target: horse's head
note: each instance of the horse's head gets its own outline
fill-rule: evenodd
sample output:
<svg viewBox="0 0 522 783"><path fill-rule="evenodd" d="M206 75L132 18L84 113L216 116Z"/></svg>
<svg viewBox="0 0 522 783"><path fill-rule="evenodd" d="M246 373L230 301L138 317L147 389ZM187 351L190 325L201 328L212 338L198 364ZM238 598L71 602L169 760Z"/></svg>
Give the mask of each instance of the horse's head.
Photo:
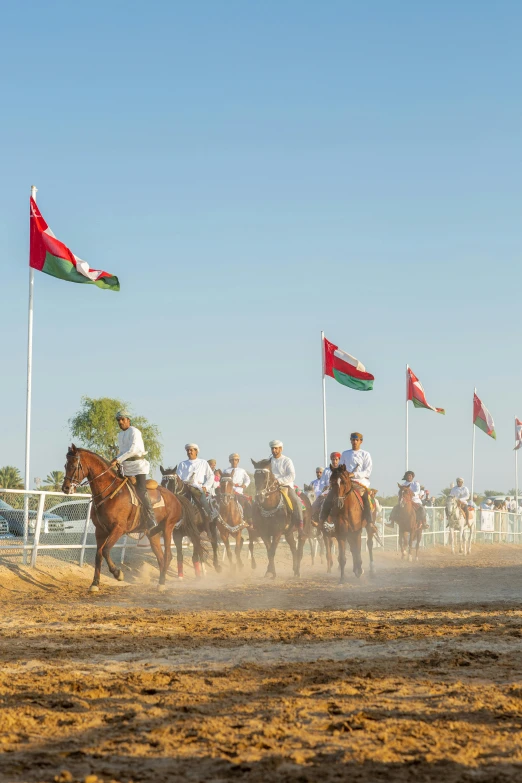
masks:
<svg viewBox="0 0 522 783"><path fill-rule="evenodd" d="M218 492L220 501L227 503L234 497L234 482L233 478L234 474L233 470L231 474L222 474L220 480L220 484Z"/></svg>
<svg viewBox="0 0 522 783"><path fill-rule="evenodd" d="M88 472L81 463L81 455L82 449L79 449L72 443L66 455L65 475L61 490L66 494L73 494L76 489L87 476Z"/></svg>
<svg viewBox="0 0 522 783"><path fill-rule="evenodd" d="M332 468L329 480L330 485L339 498L344 497L351 491L351 481L349 473L343 463L335 468Z"/></svg>
<svg viewBox="0 0 522 783"><path fill-rule="evenodd" d="M410 487L404 485L398 484L399 491L398 494L398 502L400 507L403 507L407 505L412 503L413 497L413 493Z"/></svg>
<svg viewBox="0 0 522 783"><path fill-rule="evenodd" d="M183 489L183 482L177 474L177 465L173 468L164 468L160 465L160 470L162 475L161 486L167 489L175 494L179 494Z"/></svg>
<svg viewBox="0 0 522 783"><path fill-rule="evenodd" d="M277 486L277 482L275 479L271 470L271 459L267 458L257 462L252 459L251 460L255 470L254 475L254 479L256 491L256 495L264 496L272 489L273 485Z"/></svg>

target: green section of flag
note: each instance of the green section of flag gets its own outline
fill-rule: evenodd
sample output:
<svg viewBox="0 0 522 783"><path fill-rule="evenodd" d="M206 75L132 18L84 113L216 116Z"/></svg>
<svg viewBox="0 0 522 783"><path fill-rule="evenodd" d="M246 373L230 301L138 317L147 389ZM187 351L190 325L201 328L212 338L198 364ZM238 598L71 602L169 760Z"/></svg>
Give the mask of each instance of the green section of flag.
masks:
<svg viewBox="0 0 522 783"><path fill-rule="evenodd" d="M365 391L373 390L373 380L364 380L345 374L334 368L333 369L333 376L339 383L354 390Z"/></svg>
<svg viewBox="0 0 522 783"><path fill-rule="evenodd" d="M45 260L42 271L47 274L66 281L82 284L93 284L100 288L119 291L119 281L115 276L104 277L94 281L79 273L74 265L66 259L60 258L47 252L45 256Z"/></svg>
<svg viewBox="0 0 522 783"><path fill-rule="evenodd" d="M490 431L489 430L488 424L484 419L479 416L478 415L473 423L488 435L494 439L496 439L496 433L494 429Z"/></svg>

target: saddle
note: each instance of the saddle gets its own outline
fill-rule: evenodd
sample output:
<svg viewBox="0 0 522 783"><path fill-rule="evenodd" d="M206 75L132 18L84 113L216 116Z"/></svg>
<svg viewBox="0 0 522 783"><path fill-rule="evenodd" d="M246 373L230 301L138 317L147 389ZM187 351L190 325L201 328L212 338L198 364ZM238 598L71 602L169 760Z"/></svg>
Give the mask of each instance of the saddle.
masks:
<svg viewBox="0 0 522 783"><path fill-rule="evenodd" d="M163 497L160 492L158 483L154 480L150 479L146 481L146 486L153 508L165 507L165 502ZM140 502L134 487L136 483L135 477L128 477L129 482L128 484L131 495L133 505L140 506Z"/></svg>
<svg viewBox="0 0 522 783"><path fill-rule="evenodd" d="M285 503L288 509L292 514L293 511L293 504L288 494L288 492L287 487L283 486L279 487Z"/></svg>

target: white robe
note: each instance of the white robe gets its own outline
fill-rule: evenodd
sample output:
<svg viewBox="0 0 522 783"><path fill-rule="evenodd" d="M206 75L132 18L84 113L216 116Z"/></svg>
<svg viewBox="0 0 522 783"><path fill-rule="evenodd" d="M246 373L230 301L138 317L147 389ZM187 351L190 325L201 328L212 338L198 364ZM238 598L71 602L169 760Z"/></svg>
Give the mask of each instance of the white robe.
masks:
<svg viewBox="0 0 522 783"><path fill-rule="evenodd" d="M251 480L246 470L242 468L238 467L236 468L230 467L222 471L229 476L234 471L233 481L234 481L234 491L239 494L243 494L245 489L250 485ZM241 486L235 486L237 484Z"/></svg>
<svg viewBox="0 0 522 783"><path fill-rule="evenodd" d="M403 482L403 486L409 486L413 494L412 502L418 505L422 505L420 483L414 480L410 482L406 481Z"/></svg>
<svg viewBox="0 0 522 783"><path fill-rule="evenodd" d="M369 488L370 484L370 478L372 470L372 461L370 453L361 449L357 450L349 449L342 453L340 464L346 466L347 471L354 474L353 480Z"/></svg>
<svg viewBox="0 0 522 783"><path fill-rule="evenodd" d="M282 486L289 486L294 487L295 479L295 471L293 463L291 459L282 455L278 458L271 457L271 469L274 476Z"/></svg>
<svg viewBox="0 0 522 783"><path fill-rule="evenodd" d="M192 460L186 460L179 463L177 469L177 474L182 480L187 482L200 489L205 489L211 493L214 485L214 474L207 461L200 458Z"/></svg>
<svg viewBox="0 0 522 783"><path fill-rule="evenodd" d="M134 476L142 474L148 474L150 470L150 463L144 458L147 454L142 437L141 431L133 426L129 426L125 431L121 430L118 434L118 446L119 452L117 459L122 465L123 472L125 476ZM137 457L142 457L142 459L127 461L130 457Z"/></svg>
<svg viewBox="0 0 522 783"><path fill-rule="evenodd" d="M470 492L468 488L464 486L460 487L456 486L450 490L450 495L464 502L469 501L470 497Z"/></svg>
<svg viewBox="0 0 522 783"><path fill-rule="evenodd" d="M310 483L313 488L316 499L322 492L322 477L324 474L324 470L322 476L318 478L317 478Z"/></svg>

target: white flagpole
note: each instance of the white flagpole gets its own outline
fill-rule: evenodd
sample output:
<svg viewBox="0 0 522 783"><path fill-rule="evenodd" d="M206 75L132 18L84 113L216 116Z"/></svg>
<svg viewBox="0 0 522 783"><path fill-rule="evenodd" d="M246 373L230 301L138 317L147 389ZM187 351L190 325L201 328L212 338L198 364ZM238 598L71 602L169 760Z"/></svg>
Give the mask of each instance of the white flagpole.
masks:
<svg viewBox="0 0 522 783"><path fill-rule="evenodd" d="M34 284L34 271L31 266L29 269L29 289L28 312L28 338L27 361L27 385L26 408L26 429L25 452L25 466L24 489L30 490L30 451L31 429L31 408L32 386L32 354L33 332L33 306ZM36 200L36 196L37 188L33 185L31 188L31 197Z"/></svg>
<svg viewBox="0 0 522 783"><path fill-rule="evenodd" d="M474 502L474 481L475 459L475 442L476 428L473 417L474 411L473 407L472 420L473 433L472 442L472 458L471 481L471 502ZM476 394L476 387L474 390L474 397Z"/></svg>
<svg viewBox="0 0 522 783"><path fill-rule="evenodd" d="M324 370L325 366L324 335L324 331L321 331L321 344L322 378L322 388L323 410L323 427L324 449L324 463L325 469L328 465L327 438L326 406L326 395L325 374Z"/></svg>
<svg viewBox="0 0 522 783"><path fill-rule="evenodd" d="M518 494L519 496L518 489L518 447L515 450L515 493L516 509L515 513L518 514ZM515 439L517 445L517 434L516 415L515 418Z"/></svg>
<svg viewBox="0 0 522 783"><path fill-rule="evenodd" d="M406 368L406 419L405 442L405 470L407 471L409 468L409 423L408 390L408 381L409 379L408 374L409 366L407 363Z"/></svg>

